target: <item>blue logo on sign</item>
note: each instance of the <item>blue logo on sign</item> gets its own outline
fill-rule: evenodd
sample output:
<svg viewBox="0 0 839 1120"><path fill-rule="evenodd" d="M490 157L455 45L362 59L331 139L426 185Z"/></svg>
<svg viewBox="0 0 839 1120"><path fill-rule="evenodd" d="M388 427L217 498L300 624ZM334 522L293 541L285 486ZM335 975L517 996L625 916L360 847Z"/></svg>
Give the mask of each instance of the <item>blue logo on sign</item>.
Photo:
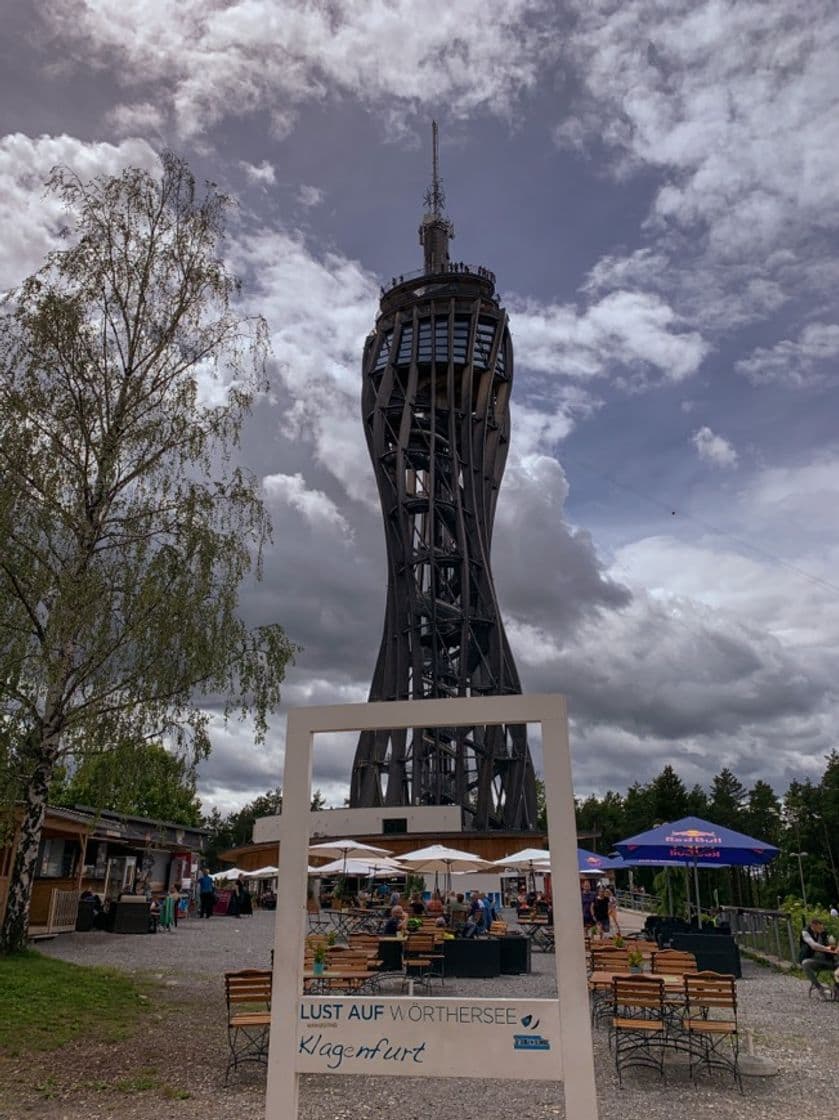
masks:
<svg viewBox="0 0 839 1120"><path fill-rule="evenodd" d="M532 1035L516 1034L514 1037L514 1050L539 1050L541 1051L550 1050L550 1041L539 1035Z"/></svg>

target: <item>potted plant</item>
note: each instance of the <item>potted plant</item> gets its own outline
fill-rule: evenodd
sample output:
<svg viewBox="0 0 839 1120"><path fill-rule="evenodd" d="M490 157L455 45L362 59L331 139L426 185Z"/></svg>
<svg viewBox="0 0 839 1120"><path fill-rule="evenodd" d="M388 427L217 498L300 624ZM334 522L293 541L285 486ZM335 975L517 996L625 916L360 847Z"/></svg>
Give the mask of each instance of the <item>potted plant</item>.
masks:
<svg viewBox="0 0 839 1120"><path fill-rule="evenodd" d="M321 976L325 971L327 956L327 948L326 944L321 942L315 948L313 956L313 972L315 976Z"/></svg>
<svg viewBox="0 0 839 1120"><path fill-rule="evenodd" d="M622 935L618 934L613 938L613 944L615 948L622 948L625 946L626 942Z"/></svg>
<svg viewBox="0 0 839 1120"><path fill-rule="evenodd" d="M417 916L407 919L406 928L408 932L416 932L422 928L422 922Z"/></svg>
<svg viewBox="0 0 839 1120"><path fill-rule="evenodd" d="M330 930L326 935L326 943L329 948L332 948L336 944L337 940L337 930Z"/></svg>
<svg viewBox="0 0 839 1120"><path fill-rule="evenodd" d="M643 962L643 957L640 951L636 950L631 950L628 954L627 961L628 959L629 971L632 973L638 973L642 972Z"/></svg>

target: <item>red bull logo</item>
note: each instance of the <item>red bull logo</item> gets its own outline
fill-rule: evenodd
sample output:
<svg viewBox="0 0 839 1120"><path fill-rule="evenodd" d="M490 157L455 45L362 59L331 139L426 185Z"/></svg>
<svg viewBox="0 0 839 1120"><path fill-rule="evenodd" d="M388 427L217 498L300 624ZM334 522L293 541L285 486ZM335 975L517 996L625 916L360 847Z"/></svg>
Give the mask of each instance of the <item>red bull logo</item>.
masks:
<svg viewBox="0 0 839 1120"><path fill-rule="evenodd" d="M666 836L665 841L669 843L690 846L719 846L722 842L720 837L713 831L706 831L693 828L681 830L675 830Z"/></svg>

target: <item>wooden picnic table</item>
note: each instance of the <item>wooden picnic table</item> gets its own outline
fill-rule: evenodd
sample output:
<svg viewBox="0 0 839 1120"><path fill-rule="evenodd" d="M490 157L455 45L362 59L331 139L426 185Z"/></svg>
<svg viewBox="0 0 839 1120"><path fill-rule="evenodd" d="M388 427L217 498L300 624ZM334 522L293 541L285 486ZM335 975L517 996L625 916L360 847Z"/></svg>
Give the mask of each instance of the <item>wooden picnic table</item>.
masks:
<svg viewBox="0 0 839 1120"><path fill-rule="evenodd" d="M667 994L676 993L682 994L684 987L684 975L652 973L648 972L642 973L634 973L627 971L614 972L602 970L591 972L589 979L594 987L610 987L614 978L634 978L640 975L646 977L653 977L664 981L664 989Z"/></svg>

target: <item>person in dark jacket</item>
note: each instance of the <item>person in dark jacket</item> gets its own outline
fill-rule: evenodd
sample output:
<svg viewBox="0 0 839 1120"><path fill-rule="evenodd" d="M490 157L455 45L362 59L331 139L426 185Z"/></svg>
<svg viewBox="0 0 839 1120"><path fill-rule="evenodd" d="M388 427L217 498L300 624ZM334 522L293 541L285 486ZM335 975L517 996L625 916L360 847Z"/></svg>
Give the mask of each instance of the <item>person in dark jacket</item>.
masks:
<svg viewBox="0 0 839 1120"><path fill-rule="evenodd" d="M822 998L830 999L830 991L819 981L818 972L825 970L833 971L839 963L839 956L835 947L828 944L825 926L821 920L814 917L802 932L800 940L800 962L805 975L818 990Z"/></svg>

